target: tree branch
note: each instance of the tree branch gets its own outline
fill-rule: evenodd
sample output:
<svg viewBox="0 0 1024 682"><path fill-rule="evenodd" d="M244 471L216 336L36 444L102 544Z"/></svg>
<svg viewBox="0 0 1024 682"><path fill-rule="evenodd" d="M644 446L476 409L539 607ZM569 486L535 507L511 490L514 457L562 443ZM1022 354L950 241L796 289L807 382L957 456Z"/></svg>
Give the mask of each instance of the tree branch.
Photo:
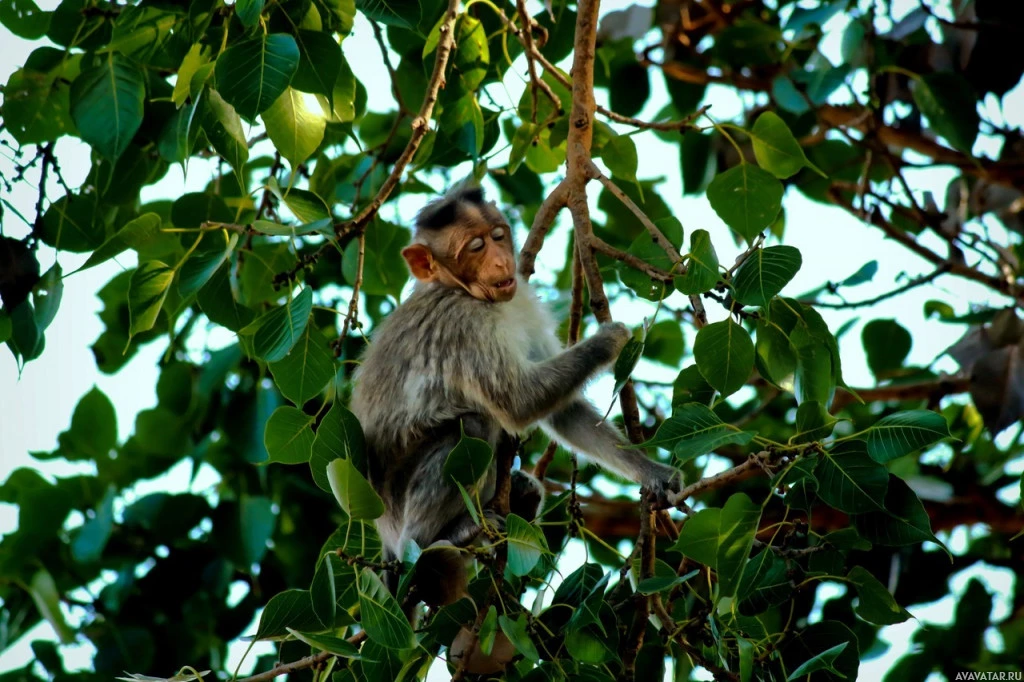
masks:
<svg viewBox="0 0 1024 682"><path fill-rule="evenodd" d="M547 234L550 230L558 213L566 204L568 193L568 188L564 180L544 199L536 214L529 233L520 251L519 272L522 277L528 280L534 272L535 260Z"/></svg>

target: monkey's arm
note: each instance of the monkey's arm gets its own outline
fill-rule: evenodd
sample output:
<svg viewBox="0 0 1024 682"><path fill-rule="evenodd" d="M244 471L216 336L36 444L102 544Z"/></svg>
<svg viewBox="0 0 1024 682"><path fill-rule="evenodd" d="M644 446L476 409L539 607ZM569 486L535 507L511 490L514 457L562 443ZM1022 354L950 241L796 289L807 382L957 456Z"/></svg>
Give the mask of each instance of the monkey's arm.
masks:
<svg viewBox="0 0 1024 682"><path fill-rule="evenodd" d="M679 488L679 471L650 459L641 450L627 449L630 445L613 426L604 421L602 417L585 399L578 397L574 401L544 421L544 429L553 437L577 452L590 456L607 469L638 483L658 494Z"/></svg>
<svg viewBox="0 0 1024 682"><path fill-rule="evenodd" d="M478 350L470 356L470 362L459 362L457 367L459 388L469 397L478 401L509 431L519 431L547 417L570 401L596 371L614 359L630 337L630 331L623 325L614 323L602 326L597 334L539 363L522 360L510 352L486 352L485 344L478 344Z"/></svg>

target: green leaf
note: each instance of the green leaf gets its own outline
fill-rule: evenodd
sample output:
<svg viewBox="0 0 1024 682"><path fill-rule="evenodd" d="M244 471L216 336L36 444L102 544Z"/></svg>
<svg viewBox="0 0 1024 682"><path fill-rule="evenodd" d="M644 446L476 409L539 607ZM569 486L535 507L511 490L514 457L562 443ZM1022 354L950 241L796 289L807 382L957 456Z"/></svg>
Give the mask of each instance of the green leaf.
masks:
<svg viewBox="0 0 1024 682"><path fill-rule="evenodd" d="M349 568L341 558L335 552L327 552L320 559L310 586L310 594L312 601L312 607L319 621L326 627L331 627L335 624L335 620L338 610L337 600L338 596L337 591L338 587L335 581L335 574Z"/></svg>
<svg viewBox="0 0 1024 682"><path fill-rule="evenodd" d="M172 94L172 101L179 110L183 107L191 95L190 88L191 79L200 67L209 62L209 55L204 53L203 46L199 43L194 43L183 58L177 72L177 77Z"/></svg>
<svg viewBox="0 0 1024 682"><path fill-rule="evenodd" d="M637 182L638 157L635 143L629 135L619 135L608 141L601 150L601 157L605 164L616 178L633 182Z"/></svg>
<svg viewBox="0 0 1024 682"><path fill-rule="evenodd" d="M130 322L129 337L153 328L168 292L175 273L171 267L160 261L148 261L141 264L131 275L128 293L128 301Z"/></svg>
<svg viewBox="0 0 1024 682"><path fill-rule="evenodd" d="M753 438L755 433L742 431L733 425L724 423L714 412L704 405L696 403L688 403L674 407L672 416L663 422L653 438L642 445L642 447L659 447L672 451L681 462L685 462L694 457L711 452L727 444L747 445Z"/></svg>
<svg viewBox="0 0 1024 682"><path fill-rule="evenodd" d="M410 623L403 614L400 606L377 575L367 568L359 570L358 589L361 619L361 624L370 640L388 649L404 650L412 647L416 644Z"/></svg>
<svg viewBox="0 0 1024 682"><path fill-rule="evenodd" d="M531 572L540 560L541 556L548 551L547 545L543 534L540 529L516 514L510 513L506 519L506 529L508 541L508 571L515 576L524 576Z"/></svg>
<svg viewBox="0 0 1024 682"><path fill-rule="evenodd" d="M719 535L721 508L711 507L701 510L691 515L688 521L683 525L679 537L671 549L713 569L717 566L717 552L719 544Z"/></svg>
<svg viewBox="0 0 1024 682"><path fill-rule="evenodd" d="M421 12L420 5L417 0L355 0L356 8L370 19L387 25L401 28L412 29L419 23Z"/></svg>
<svg viewBox="0 0 1024 682"><path fill-rule="evenodd" d="M321 31L301 29L294 34L299 49L300 61L290 86L303 92L318 94L332 100L339 74L342 68L343 55L340 47L332 35Z"/></svg>
<svg viewBox="0 0 1024 682"><path fill-rule="evenodd" d="M949 141L951 145L970 156L979 129L980 117L977 111L977 96L969 81L961 75L953 72L935 72L912 81L912 93L915 104L928 120L928 124L934 132Z"/></svg>
<svg viewBox="0 0 1024 682"><path fill-rule="evenodd" d="M927 410L914 410L894 413L883 418L869 428L867 434L867 449L872 459L883 464L922 449L951 436L945 419L941 414Z"/></svg>
<svg viewBox="0 0 1024 682"><path fill-rule="evenodd" d="M894 319L875 319L866 324L862 331L862 343L867 356L868 365L877 379L889 378L901 368L911 349L912 341L910 333Z"/></svg>
<svg viewBox="0 0 1024 682"><path fill-rule="evenodd" d="M735 594L760 521L761 508L750 500L744 493L737 493L730 496L723 508L707 508L692 515L680 532L680 536L672 548L693 559L718 571L721 596L731 596Z"/></svg>
<svg viewBox="0 0 1024 682"><path fill-rule="evenodd" d="M253 229L262 234L273 236L283 236L292 237L317 233L327 237L333 236L333 221L329 218L324 218L313 222L299 225L285 225L265 220L254 220Z"/></svg>
<svg viewBox="0 0 1024 682"><path fill-rule="evenodd" d="M327 475L326 466L335 459L344 458L351 460L358 468L362 468L365 461L365 443L363 433L357 418L336 399L318 427L310 461L311 472L314 480L319 487L326 492L331 492L331 487Z"/></svg>
<svg viewBox="0 0 1024 682"><path fill-rule="evenodd" d="M737 594L740 613L744 615L755 615L785 602L792 595L793 589L790 579L786 562L777 556L771 548L766 547L757 555L749 560L745 565Z"/></svg>
<svg viewBox="0 0 1024 682"><path fill-rule="evenodd" d="M39 236L43 242L60 250L79 253L93 250L102 245L105 238L105 216L96 194L67 194L49 205L43 217Z"/></svg>
<svg viewBox="0 0 1024 682"><path fill-rule="evenodd" d="M805 401L798 406L796 418L796 430L794 434L789 440L790 444L806 443L823 440L831 435L838 420L820 403L813 401Z"/></svg>
<svg viewBox="0 0 1024 682"><path fill-rule="evenodd" d="M859 600L859 604L855 610L858 616L871 623L878 625L891 625L903 622L912 617L910 613L896 602L889 590L863 566L854 566L846 577L856 586Z"/></svg>
<svg viewBox="0 0 1024 682"><path fill-rule="evenodd" d="M841 677L845 677L834 666L836 660L843 652L849 644L849 642L842 642L816 655L799 666L789 675L786 682L791 682L802 677L808 676L815 672L826 671Z"/></svg>
<svg viewBox="0 0 1024 682"><path fill-rule="evenodd" d="M344 639L329 635L304 633L287 627L288 632L297 639L305 643L314 649L326 652L349 659L361 659L359 651L355 646Z"/></svg>
<svg viewBox="0 0 1024 682"><path fill-rule="evenodd" d="M670 575L657 576L639 581L636 592L646 595L665 592L677 586L686 582L700 574L700 569L695 569L679 577L673 573Z"/></svg>
<svg viewBox="0 0 1024 682"><path fill-rule="evenodd" d="M145 91L145 81L143 75L133 63L117 54L112 52L102 56L100 64L82 73L72 84L70 94L70 112L81 137L98 152L109 159L116 160L127 147L142 123Z"/></svg>
<svg viewBox="0 0 1024 682"><path fill-rule="evenodd" d="M868 455L866 445L863 441L852 440L840 443L831 450L822 453L815 469L815 476L818 481L818 494L825 503L834 508L844 512L853 514L882 509L882 502L888 489L889 475L885 467L871 459Z"/></svg>
<svg viewBox="0 0 1024 682"><path fill-rule="evenodd" d="M242 25L250 28L256 25L264 8L265 0L238 0L235 4L235 13Z"/></svg>
<svg viewBox="0 0 1024 682"><path fill-rule="evenodd" d="M95 508L94 515L81 526L73 536L71 543L71 554L75 561L81 564L91 564L99 561L113 531L114 515L113 507L116 494L114 487L110 487L103 499Z"/></svg>
<svg viewBox="0 0 1024 682"><path fill-rule="evenodd" d="M108 397L96 387L92 387L79 401L72 416L70 428L58 436L59 451L61 456L70 461L92 459L96 460L109 458L111 450L117 446L117 425L115 409Z"/></svg>
<svg viewBox="0 0 1024 682"><path fill-rule="evenodd" d="M31 302L26 300L13 310L10 317L12 326L11 337L9 343L16 356L20 356L22 363L38 358L45 346L45 339L36 321L34 312Z"/></svg>
<svg viewBox="0 0 1024 682"><path fill-rule="evenodd" d="M326 120L321 108L314 98L308 96L293 88L288 88L262 115L263 120L269 137L283 157L288 160L293 169L310 157L319 147L323 139L326 126Z"/></svg>
<svg viewBox="0 0 1024 682"><path fill-rule="evenodd" d="M885 511L871 512L855 515L852 519L857 532L864 538L875 545L892 546L904 546L918 544L926 540L934 542L948 552L945 547L932 533L929 516L920 500L904 481L896 476L890 475L888 488L884 501Z"/></svg>
<svg viewBox="0 0 1024 682"><path fill-rule="evenodd" d="M645 343L642 337L643 333L640 329L641 338L638 338L636 333L629 339L617 357L614 365L613 374L615 382L614 389L614 393L618 393L625 386L643 353L645 347Z"/></svg>
<svg viewBox="0 0 1024 682"><path fill-rule="evenodd" d="M312 289L306 287L298 295L291 298L282 306L275 308L261 317L255 322L258 326L253 339L253 350L256 356L263 359L269 363L276 362L284 358L298 342L307 325L312 308Z"/></svg>
<svg viewBox="0 0 1024 682"><path fill-rule="evenodd" d="M632 289L640 296L652 301L661 300L672 293L672 287L666 283L654 279L625 263L619 263L617 268L621 281ZM653 240L649 233L642 231L629 246L628 253L665 272L680 271L674 260L669 255L664 248ZM673 217L658 219L655 224L674 247L683 242L683 229L679 220Z"/></svg>
<svg viewBox="0 0 1024 682"><path fill-rule="evenodd" d="M200 105L202 111L201 126L214 150L225 159L235 172L239 185L244 186L244 168L249 156L248 143L244 134L239 116L235 109L216 90L209 90Z"/></svg>
<svg viewBox="0 0 1024 682"><path fill-rule="evenodd" d="M154 242L161 234L160 230L162 223L160 216L155 213L145 213L130 221L126 224L92 253L86 261L76 272L93 267L115 257L127 249L141 248Z"/></svg>
<svg viewBox="0 0 1024 682"><path fill-rule="evenodd" d="M484 138L484 123L483 112L474 93L471 92L446 105L439 118L438 123L441 130L446 132L454 144L456 148L464 152L472 158L476 159L482 149Z"/></svg>
<svg viewBox="0 0 1024 682"><path fill-rule="evenodd" d="M49 623L62 644L72 644L75 640L75 630L70 627L65 618L61 609L61 595L51 574L44 568L39 568L32 576L27 589L39 615Z"/></svg>
<svg viewBox="0 0 1024 682"><path fill-rule="evenodd" d="M761 507L750 500L748 496L742 493L732 494L722 508L720 516L719 544L717 552L717 566L720 594L725 597L734 595L739 586L741 576L749 555L761 516Z"/></svg>
<svg viewBox="0 0 1024 682"><path fill-rule="evenodd" d="M492 652L497 632L497 608L492 604L488 609L479 629L478 642L479 650L485 655L490 656Z"/></svg>
<svg viewBox="0 0 1024 682"><path fill-rule="evenodd" d="M710 239L710 234L705 230L696 230L691 235L686 274L676 278L674 284L680 292L689 295L697 295L711 290L720 279L719 264L718 258Z"/></svg>
<svg viewBox="0 0 1024 682"><path fill-rule="evenodd" d="M75 126L70 113L70 81L77 77L81 61L80 56L76 55L61 61L59 65L44 73L27 68L12 73L5 87L3 104L0 109L6 128L20 144L37 144L60 138L64 134L75 134Z"/></svg>
<svg viewBox="0 0 1024 682"><path fill-rule="evenodd" d="M315 223L319 221L331 219L331 213L323 199L313 192L306 190L290 188L286 194L281 192L276 179L272 177L268 184L269 188L279 200L283 202L301 223Z"/></svg>
<svg viewBox="0 0 1024 682"><path fill-rule="evenodd" d="M740 682L750 682L753 674L754 652L754 644L748 639L741 637L737 639L737 646L739 657L739 664Z"/></svg>
<svg viewBox="0 0 1024 682"><path fill-rule="evenodd" d="M211 321L233 331L237 332L249 325L255 317L255 313L249 308L238 302L236 293L231 280L233 274L230 262L224 264L214 273L210 279L197 293L197 301L201 309Z"/></svg>
<svg viewBox="0 0 1024 682"><path fill-rule="evenodd" d="M310 319L298 341L285 357L269 365L276 384L283 395L295 404L301 406L320 393L335 375L336 367L334 354L330 347L330 343Z"/></svg>
<svg viewBox="0 0 1024 682"><path fill-rule="evenodd" d="M300 631L316 631L322 627L312 608L309 590L290 589L277 594L268 601L262 613L255 637L256 640L281 639L289 635L289 628Z"/></svg>
<svg viewBox="0 0 1024 682"><path fill-rule="evenodd" d="M268 549L268 543L273 536L276 525L276 516L273 503L269 498L261 496L243 494L239 497L238 508L238 540L240 544L242 568L247 571L252 566L261 562Z"/></svg>
<svg viewBox="0 0 1024 682"><path fill-rule="evenodd" d="M464 486L472 486L478 483L486 474L491 464L493 455L490 445L484 440L466 436L462 423L460 421L460 439L448 454L443 467L443 474L446 480L449 478Z"/></svg>
<svg viewBox="0 0 1024 682"><path fill-rule="evenodd" d="M522 654L526 659L536 663L540 661L539 653L527 631L528 622L525 614L519 614L515 621L506 615L499 616L498 621L501 629L518 652Z"/></svg>
<svg viewBox="0 0 1024 682"><path fill-rule="evenodd" d="M296 464L309 462L314 436L311 426L315 421L315 416L308 415L298 408L290 406L280 406L272 414L266 423L264 435L264 445L270 457L269 461L285 464Z"/></svg>
<svg viewBox="0 0 1024 682"><path fill-rule="evenodd" d="M773 111L765 111L756 120L750 132L755 156L759 165L777 177L783 179L791 177L805 166L814 167L807 159L803 150L785 122Z"/></svg>
<svg viewBox="0 0 1024 682"><path fill-rule="evenodd" d="M217 90L241 117L251 122L261 113L267 110L286 90L299 64L299 51L295 38L288 34L276 33L261 36L236 43L224 51L217 60L215 70Z"/></svg>
<svg viewBox="0 0 1024 682"><path fill-rule="evenodd" d="M12 33L17 36L26 40L37 40L45 34L50 24L51 13L42 11L33 0L0 0L0 23Z"/></svg>
<svg viewBox="0 0 1024 682"><path fill-rule="evenodd" d="M790 246L780 245L755 250L741 265L733 280L734 296L736 300L744 305L763 307L768 306L772 298L779 294L799 270L802 264L802 258L798 249Z"/></svg>
<svg viewBox="0 0 1024 682"><path fill-rule="evenodd" d="M723 221L733 230L750 242L763 230L773 222L779 213L784 189L782 183L770 173L748 163L744 163L715 176L707 190L707 197L712 207Z"/></svg>
<svg viewBox="0 0 1024 682"><path fill-rule="evenodd" d="M747 331L742 327L730 319L710 324L698 331L694 344L693 353L698 369L711 386L718 390L724 397L732 394L744 385L750 376L754 362L754 346Z"/></svg>
<svg viewBox="0 0 1024 682"><path fill-rule="evenodd" d="M6 310L0 310L0 343L5 343L13 336L13 324L10 316Z"/></svg>
<svg viewBox="0 0 1024 682"><path fill-rule="evenodd" d="M860 267L857 271L840 282L840 286L855 286L866 283L871 281L877 272L879 265L877 260L871 260Z"/></svg>
<svg viewBox="0 0 1024 682"><path fill-rule="evenodd" d="M410 242L411 236L409 231L391 223L376 218L366 231L366 255L363 276L363 291L367 294L380 296L389 295L397 300L409 276L407 265L401 255L401 249ZM357 275L358 245L357 240L352 240L346 247L342 261L342 272L348 284L355 283Z"/></svg>
<svg viewBox="0 0 1024 682"><path fill-rule="evenodd" d="M364 519L369 520L379 518L384 512L384 503L365 477L355 467L350 460L338 458L331 461L326 468L331 490L339 504L351 519L358 520Z"/></svg>
<svg viewBox="0 0 1024 682"><path fill-rule="evenodd" d="M671 367L677 367L682 360L685 346L681 323L674 320L664 320L653 325L648 332L643 349L642 356Z"/></svg>
<svg viewBox="0 0 1024 682"><path fill-rule="evenodd" d="M238 241L238 233L229 235L224 229L216 231L204 233L204 238L200 246L183 263L179 264L178 290L183 299L195 293L207 283L221 266L228 260Z"/></svg>
<svg viewBox="0 0 1024 682"><path fill-rule="evenodd" d="M342 55L339 71L330 97L318 95L318 99L330 123L345 123L353 121L356 116L356 106L357 94L361 87L344 56ZM296 78L292 84L299 89L304 89L295 82L300 80L297 73Z"/></svg>
<svg viewBox="0 0 1024 682"><path fill-rule="evenodd" d="M758 319L756 325L756 343L755 348L758 371L769 381L777 386L789 390L793 390L793 376L797 367L797 354L788 336L776 325L766 319Z"/></svg>

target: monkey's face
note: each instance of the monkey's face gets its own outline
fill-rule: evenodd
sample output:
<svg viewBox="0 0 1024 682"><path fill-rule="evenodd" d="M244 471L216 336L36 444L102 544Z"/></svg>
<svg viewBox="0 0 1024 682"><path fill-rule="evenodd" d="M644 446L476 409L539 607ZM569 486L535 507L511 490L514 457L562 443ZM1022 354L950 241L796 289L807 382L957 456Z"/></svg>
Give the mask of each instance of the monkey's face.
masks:
<svg viewBox="0 0 1024 682"><path fill-rule="evenodd" d="M515 263L512 242L507 224L485 225L459 231L454 260L451 267L452 273L465 285L469 293L480 300L495 302L505 302L511 300L516 292Z"/></svg>
<svg viewBox="0 0 1024 682"><path fill-rule="evenodd" d="M419 232L417 242L402 252L414 276L421 281L433 281L443 285L462 289L479 300L490 302L507 302L515 296L516 288L514 248L509 225L492 205L462 204L457 207L457 218L445 228Z"/></svg>

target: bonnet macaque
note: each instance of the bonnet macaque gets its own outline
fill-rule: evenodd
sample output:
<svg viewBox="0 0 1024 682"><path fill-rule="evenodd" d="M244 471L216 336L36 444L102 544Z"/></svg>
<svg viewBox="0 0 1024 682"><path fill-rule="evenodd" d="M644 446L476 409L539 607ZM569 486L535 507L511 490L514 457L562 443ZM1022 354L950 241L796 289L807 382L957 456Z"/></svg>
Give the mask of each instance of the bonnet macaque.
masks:
<svg viewBox="0 0 1024 682"><path fill-rule="evenodd" d="M627 442L579 393L587 381L616 358L631 334L619 323L602 324L596 334L565 350L555 336L556 324L525 282L517 278L513 240L508 222L478 188L460 188L426 206L417 217L413 243L401 252L417 282L413 293L374 332L356 375L351 407L363 426L367 442L370 480L385 502L386 512L377 522L386 560L399 558L410 539L424 549L417 571L420 598L432 605L448 604L464 596L467 582L465 564L458 550L472 543L482 531L469 515L457 487L443 475L443 464L462 433L488 442L494 449L505 434L520 433L537 423L564 446L595 459L606 468L661 494L672 488L677 471L624 446ZM512 483L511 511L533 519L542 500L542 486L528 474L515 470ZM475 486L484 505L494 496L495 466Z"/></svg>

